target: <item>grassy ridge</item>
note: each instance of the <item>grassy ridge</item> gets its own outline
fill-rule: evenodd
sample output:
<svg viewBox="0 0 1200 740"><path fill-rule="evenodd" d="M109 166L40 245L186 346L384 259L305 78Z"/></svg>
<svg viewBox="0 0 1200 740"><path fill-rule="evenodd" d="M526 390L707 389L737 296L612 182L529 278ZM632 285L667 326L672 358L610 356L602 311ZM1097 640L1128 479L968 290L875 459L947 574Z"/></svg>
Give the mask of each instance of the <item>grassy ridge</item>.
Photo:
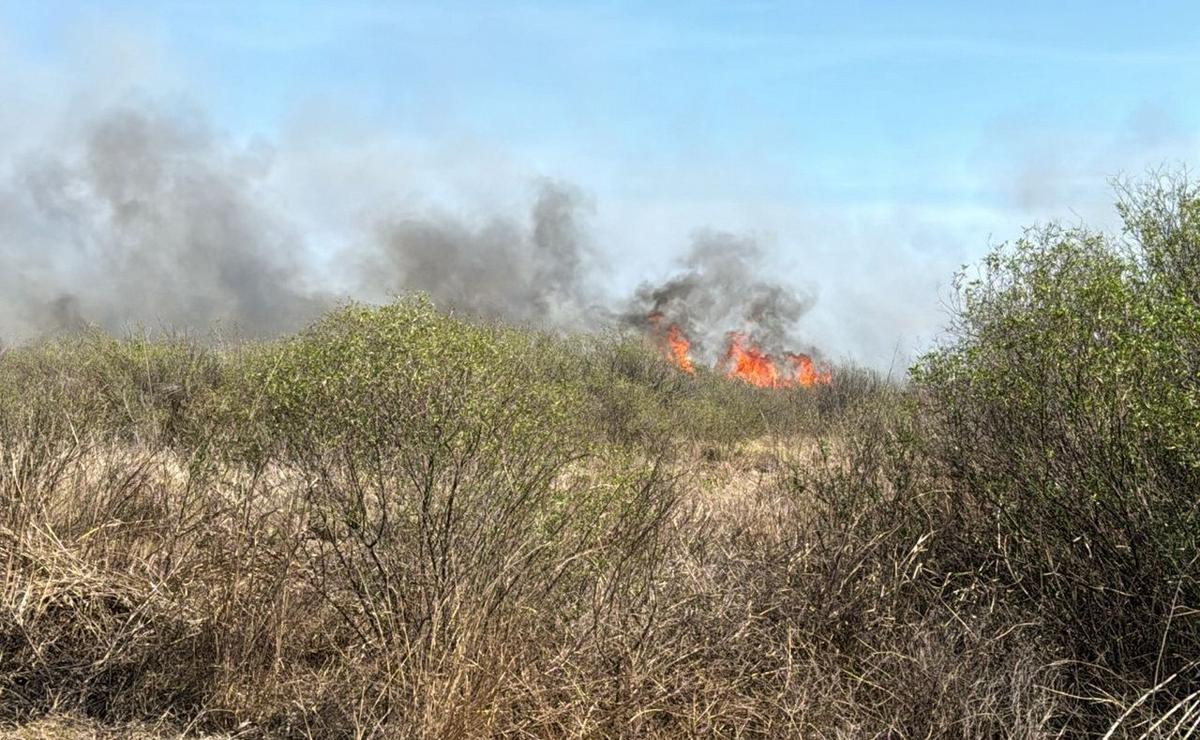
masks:
<svg viewBox="0 0 1200 740"><path fill-rule="evenodd" d="M881 736L1182 735L1200 716L1197 492L1200 488L1200 197L1185 183L1165 180L1127 191L1120 206L1129 228L1122 240L1052 226L996 251L962 291L950 333L901 386L854 368L839 368L830 387L766 392L701 371L684 376L634 336L558 337L446 316L417 296L384 307L344 306L299 335L259 344L79 335L6 350L0 357L0 720L15 731L267 736Z"/></svg>

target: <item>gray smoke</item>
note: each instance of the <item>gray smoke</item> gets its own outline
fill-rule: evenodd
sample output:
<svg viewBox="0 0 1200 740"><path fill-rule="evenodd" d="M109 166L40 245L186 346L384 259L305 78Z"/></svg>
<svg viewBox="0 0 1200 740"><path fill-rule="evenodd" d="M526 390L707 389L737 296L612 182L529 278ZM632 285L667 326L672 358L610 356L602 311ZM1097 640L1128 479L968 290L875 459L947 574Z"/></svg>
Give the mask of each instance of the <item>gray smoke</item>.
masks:
<svg viewBox="0 0 1200 740"><path fill-rule="evenodd" d="M646 326L648 314L660 314L665 322L678 324L691 341L693 353L710 360L723 345L728 331L743 331L766 350L773 351L795 351L803 345L797 333L799 320L815 304L815 296L767 278L763 251L755 240L722 232L704 231L695 235L690 252L678 261L681 272L660 284L643 283L636 291L623 315L625 323L635 326Z"/></svg>
<svg viewBox="0 0 1200 740"><path fill-rule="evenodd" d="M343 220L334 233L370 233L365 244L338 236L315 251L304 243L301 215L289 211L270 179L273 151L264 144L238 145L213 131L196 115L173 115L152 109L125 107L77 123L63 139L0 164L0 338L27 337L93 323L117 332L134 325L206 329L218 321L250 334L268 335L301 327L342 297L376 300L411 291L426 291L438 306L481 317L562 329L583 329L617 321L645 329L649 312L656 311L685 329L699 358L709 358L730 330L744 330L768 348L799 349L795 330L814 299L769 278L757 242L720 232L699 232L673 277L658 285L644 284L631 296L615 301L600 290L604 256L594 249L585 224L592 204L577 188L551 180L540 181L525 217L498 216L480 221L449 214L394 215L398 208ZM354 182L319 183L343 196L354 193Z"/></svg>
<svg viewBox="0 0 1200 740"><path fill-rule="evenodd" d="M364 277L373 289L396 293L415 290L426 291L438 305L478 316L563 328L582 328L592 325L601 314L592 279L594 261L579 220L586 203L578 190L558 182L542 181L526 223L497 217L477 228L451 217L391 220L378 227L379 253L367 261Z"/></svg>
<svg viewBox="0 0 1200 740"><path fill-rule="evenodd" d="M84 126L78 141L26 154L16 161L0 194L7 205L0 213L0 260L6 267L0 275L0 334L21 336L89 323L117 330L136 324L205 328L223 321L253 333L271 333L303 325L329 303L327 298L302 286L301 238L271 209L262 204L268 199L259 186L269 162L265 152L239 150L226 144L195 117L164 115L134 108L108 112Z"/></svg>

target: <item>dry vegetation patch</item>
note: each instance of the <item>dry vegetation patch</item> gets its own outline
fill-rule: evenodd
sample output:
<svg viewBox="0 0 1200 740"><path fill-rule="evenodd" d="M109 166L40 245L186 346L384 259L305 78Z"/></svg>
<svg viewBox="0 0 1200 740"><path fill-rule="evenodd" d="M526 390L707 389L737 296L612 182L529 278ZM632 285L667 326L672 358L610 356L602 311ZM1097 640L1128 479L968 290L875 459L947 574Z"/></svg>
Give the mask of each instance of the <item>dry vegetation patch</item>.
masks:
<svg viewBox="0 0 1200 740"><path fill-rule="evenodd" d="M1179 183L1135 194L1123 205L1129 244L1081 230L1046 229L992 255L980 280L964 286L951 336L917 365L906 387L847 366L814 389L757 389L702 371L681 374L635 336L558 337L461 321L412 298L381 308L346 306L299 335L273 343L224 346L88 334L10 350L0 357L0 723L15 737L964 737L1186 737L1200 729L1200 533L1197 378L1200 374L1200 197Z"/></svg>

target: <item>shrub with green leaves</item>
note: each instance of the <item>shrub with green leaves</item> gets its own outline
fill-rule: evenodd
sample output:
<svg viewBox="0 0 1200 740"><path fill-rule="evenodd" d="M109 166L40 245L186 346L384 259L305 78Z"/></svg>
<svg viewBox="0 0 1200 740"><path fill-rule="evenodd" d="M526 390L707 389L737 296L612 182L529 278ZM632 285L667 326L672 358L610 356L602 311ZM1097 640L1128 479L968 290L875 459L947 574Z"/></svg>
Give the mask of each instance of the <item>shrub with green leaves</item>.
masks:
<svg viewBox="0 0 1200 740"><path fill-rule="evenodd" d="M1042 610L1070 658L1152 684L1160 677L1190 666L1200 652L1200 623L1181 616L1200 604L1200 394L1200 190L1182 180L1163 179L1122 190L1123 237L1115 238L1082 228L1042 227L989 254L977 279L961 281L949 339L913 368L936 453L960 498L964 523L956 546L961 568L981 571L1022 600Z"/></svg>
<svg viewBox="0 0 1200 740"><path fill-rule="evenodd" d="M73 441L96 435L146 441L178 441L205 417L208 400L225 382L224 366L219 350L184 336L151 336L143 332L119 339L95 329L6 350L0 357L0 415L47 413L55 417L54 423L68 427Z"/></svg>
<svg viewBox="0 0 1200 740"><path fill-rule="evenodd" d="M467 444L514 444L517 440L560 441L577 410L577 400L541 372L549 340L534 333L470 323L437 312L427 300L418 297L379 307L351 305L332 312L301 335L265 347L248 361L244 410L264 420L271 436L301 455L318 448L345 446L366 450L412 446L455 449Z"/></svg>

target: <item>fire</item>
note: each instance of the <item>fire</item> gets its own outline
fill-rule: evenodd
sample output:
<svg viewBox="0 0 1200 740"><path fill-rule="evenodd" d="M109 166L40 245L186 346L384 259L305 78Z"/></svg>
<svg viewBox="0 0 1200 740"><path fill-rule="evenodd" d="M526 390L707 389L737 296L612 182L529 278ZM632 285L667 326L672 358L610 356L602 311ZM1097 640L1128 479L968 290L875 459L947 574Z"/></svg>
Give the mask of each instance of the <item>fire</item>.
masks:
<svg viewBox="0 0 1200 740"><path fill-rule="evenodd" d="M670 349L671 355L675 363L684 371L688 373L694 373L694 367L688 353L690 345L689 341L677 325L673 324L667 329L666 340Z"/></svg>
<svg viewBox="0 0 1200 740"><path fill-rule="evenodd" d="M748 343L746 336L739 332L730 332L729 343L724 359L721 363L728 377L740 379L748 383L761 387L780 387L780 374L769 356L757 347Z"/></svg>
<svg viewBox="0 0 1200 740"><path fill-rule="evenodd" d="M792 365L794 373L794 381L802 387L810 387L814 385L824 385L831 383L832 373L828 368L818 370L814 366L812 359L807 355L800 353L787 353L785 356Z"/></svg>
<svg viewBox="0 0 1200 740"><path fill-rule="evenodd" d="M827 369L817 369L808 355L797 353L787 353L783 356L788 365L782 365L750 341L743 332L730 332L728 347L719 367L723 369L727 377L739 379L756 386L766 388L809 387L819 384L831 383L831 371Z"/></svg>
<svg viewBox="0 0 1200 740"><path fill-rule="evenodd" d="M668 358L680 369L689 374L694 373L695 369L689 354L690 343L686 336L676 323L671 323L664 332L662 328L663 315L657 311L647 317L656 339L664 350Z"/></svg>
<svg viewBox="0 0 1200 740"><path fill-rule="evenodd" d="M782 361L778 361L749 340L745 332L729 332L726 352L716 365L716 369L732 379L737 379L758 387L769 388L810 387L831 383L831 371L826 368L817 369L810 356L800 353L784 353ZM685 372L694 374L695 368L689 353L690 342L680 327L674 323L665 324L665 315L656 311L647 316L652 338L669 361Z"/></svg>

